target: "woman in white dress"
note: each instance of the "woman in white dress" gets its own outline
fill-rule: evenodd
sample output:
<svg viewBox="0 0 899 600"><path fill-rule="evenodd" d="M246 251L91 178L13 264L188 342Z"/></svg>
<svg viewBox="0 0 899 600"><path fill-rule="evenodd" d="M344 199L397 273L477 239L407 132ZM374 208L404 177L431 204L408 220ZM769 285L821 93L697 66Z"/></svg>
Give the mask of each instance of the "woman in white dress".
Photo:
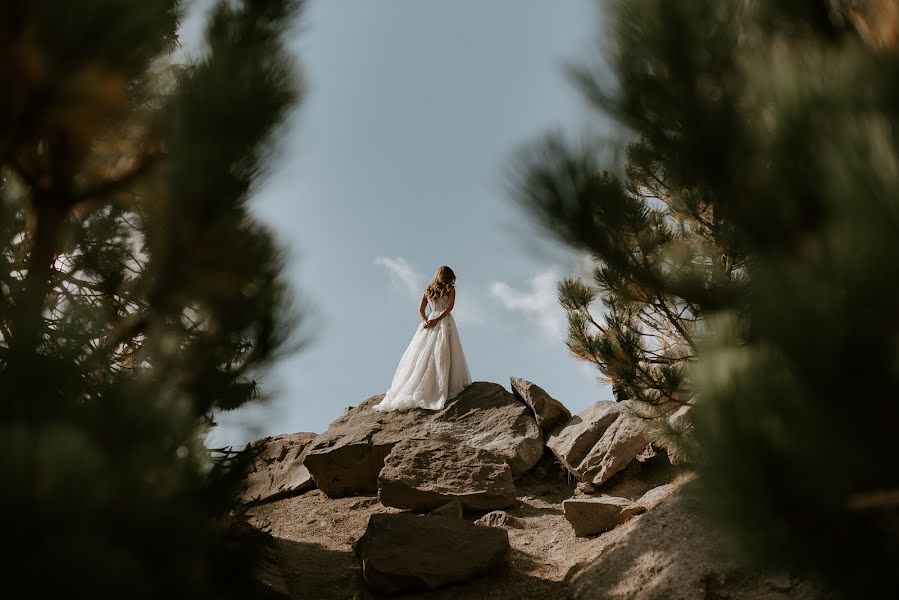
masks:
<svg viewBox="0 0 899 600"><path fill-rule="evenodd" d="M422 321L401 358L391 385L384 398L374 409L383 412L416 408L438 410L471 383L471 378L453 317L451 313L455 302L455 275L449 267L441 266L424 292L420 303L419 312ZM424 310L430 305L430 313L426 315Z"/></svg>

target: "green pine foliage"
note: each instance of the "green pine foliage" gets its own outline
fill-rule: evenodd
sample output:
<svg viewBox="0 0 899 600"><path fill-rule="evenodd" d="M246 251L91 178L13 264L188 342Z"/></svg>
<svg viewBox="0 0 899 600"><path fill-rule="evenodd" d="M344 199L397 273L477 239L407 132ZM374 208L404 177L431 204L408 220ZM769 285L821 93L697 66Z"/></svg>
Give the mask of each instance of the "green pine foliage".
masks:
<svg viewBox="0 0 899 600"><path fill-rule="evenodd" d="M601 62L572 70L577 82L595 108L614 116L634 137L621 173L599 143L574 143L552 136L527 153L519 180L520 197L541 222L564 241L591 254L598 260L594 283L562 282L559 296L571 315L570 347L579 356L590 358L613 380L623 380L634 397L652 402L687 397L692 404L703 505L731 535L732 541L757 563L818 577L846 598L888 598L899 557L899 470L891 464L899 412L899 314L895 309L899 277L899 35L899 9L893 0L780 2L769 0L710 2L691 0L621 0L610 6L609 52L614 78L608 77ZM662 335L677 352L659 353L646 336ZM669 361L654 374L649 349ZM681 313L690 319L674 328Z"/></svg>
<svg viewBox="0 0 899 600"><path fill-rule="evenodd" d="M285 344L296 320L281 272L282 259L270 232L249 213L248 200L271 158L275 133L302 91L296 66L282 44L300 3L292 0L221 1L212 6L206 30L207 53L193 65L175 65L171 59L183 6L176 0L89 0L73 2L3 0L0 4L0 328L0 518L4 529L6 585L22 584L35 595L141 598L254 598L260 544L239 542L229 520L248 455L216 460L202 443L215 411L237 408L259 396L257 380Z"/></svg>
<svg viewBox="0 0 899 600"><path fill-rule="evenodd" d="M746 257L730 239L730 230L701 189L679 182L675 174L677 165L671 164L650 138L643 137L627 146L625 172L616 175L603 164L604 149L599 142L571 143L554 133L524 153L516 183L521 200L555 236L593 257L595 265L590 282L574 276L559 282L559 299L569 316L568 347L576 357L594 364L605 378L613 383L616 396L639 401L653 416L664 416L693 401L694 392L687 376L707 312L741 302L747 290ZM596 84L585 72L577 73L585 90ZM604 98L595 105L599 111L608 111L609 101Z"/></svg>

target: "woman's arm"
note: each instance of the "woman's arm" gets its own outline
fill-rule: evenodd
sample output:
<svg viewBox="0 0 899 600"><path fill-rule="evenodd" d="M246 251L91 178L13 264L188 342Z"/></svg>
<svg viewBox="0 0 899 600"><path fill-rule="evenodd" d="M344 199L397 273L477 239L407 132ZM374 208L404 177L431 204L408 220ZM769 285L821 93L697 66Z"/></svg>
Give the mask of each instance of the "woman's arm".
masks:
<svg viewBox="0 0 899 600"><path fill-rule="evenodd" d="M428 318L425 313L425 309L427 306L427 295L423 293L421 300L419 308L419 312L422 320L427 325Z"/></svg>
<svg viewBox="0 0 899 600"><path fill-rule="evenodd" d="M451 287L449 291L448 297L448 303L446 307L438 316L429 318L428 323L431 327L437 323L448 315L454 306L455 298L455 288Z"/></svg>

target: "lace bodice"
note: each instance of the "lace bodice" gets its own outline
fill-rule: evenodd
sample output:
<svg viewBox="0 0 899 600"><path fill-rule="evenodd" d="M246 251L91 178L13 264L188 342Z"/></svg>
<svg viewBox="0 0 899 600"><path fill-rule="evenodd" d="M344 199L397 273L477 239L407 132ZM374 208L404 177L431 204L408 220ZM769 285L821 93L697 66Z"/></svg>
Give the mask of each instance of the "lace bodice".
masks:
<svg viewBox="0 0 899 600"><path fill-rule="evenodd" d="M428 302L430 306L433 311L440 311L444 310L447 306L449 298L448 294L436 299L428 298Z"/></svg>

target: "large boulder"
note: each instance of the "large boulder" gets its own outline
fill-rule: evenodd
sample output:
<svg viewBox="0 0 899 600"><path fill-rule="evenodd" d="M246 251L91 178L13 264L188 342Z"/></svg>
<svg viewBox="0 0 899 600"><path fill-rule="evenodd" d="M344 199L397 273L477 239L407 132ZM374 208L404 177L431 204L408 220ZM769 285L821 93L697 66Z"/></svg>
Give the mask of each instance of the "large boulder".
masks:
<svg viewBox="0 0 899 600"><path fill-rule="evenodd" d="M503 529L478 526L458 518L402 514L375 514L370 517L365 533L355 545L356 554L361 559L363 576L368 587L375 591L390 595L407 592L431 590L454 583L466 581L480 575L508 565L512 556L507 532Z"/></svg>
<svg viewBox="0 0 899 600"><path fill-rule="evenodd" d="M546 446L567 470L579 477L578 467L609 426L617 419L620 413L620 406L615 401L598 401L574 416L560 428L551 434L547 440Z"/></svg>
<svg viewBox="0 0 899 600"><path fill-rule="evenodd" d="M313 488L315 484L310 473L303 463L303 453L311 441L316 437L316 433L303 432L266 438L252 444L259 453L255 463L247 477L245 489L241 497L244 502L253 503L272 501L301 493Z"/></svg>
<svg viewBox="0 0 899 600"><path fill-rule="evenodd" d="M644 420L638 417L631 416L626 410L622 410L618 417L606 430L580 463L578 469L580 477L583 481L589 481L595 486L599 486L623 469L643 451L651 441L649 428Z"/></svg>
<svg viewBox="0 0 899 600"><path fill-rule="evenodd" d="M330 497L334 498L359 493L375 493L378 488L378 475L394 445L404 440L417 438L441 441L448 444L465 444L471 447L492 452L502 457L508 464L515 478L538 463L543 451L542 433L529 409L497 383L474 382L438 412L421 409L383 413L372 410L384 395L373 396L335 421L326 432L316 438L306 452L305 463L319 488Z"/></svg>
<svg viewBox="0 0 899 600"><path fill-rule="evenodd" d="M554 399L541 387L524 379L516 377L510 377L511 388L514 394L531 409L538 424L544 432L550 432L556 425L567 423L571 418L571 413L562 403Z"/></svg>
<svg viewBox="0 0 899 600"><path fill-rule="evenodd" d="M581 481L599 486L628 465L650 443L650 432L648 426L641 419L630 414L628 402L599 401L573 417L563 426L556 429L548 439L546 445L558 459L562 465Z"/></svg>
<svg viewBox="0 0 899 600"><path fill-rule="evenodd" d="M388 456L378 477L378 498L385 506L422 511L432 510L455 498L460 501L464 509L477 511L490 510L511 506L516 500L516 491L510 466L501 456L490 451L474 448L464 444L450 444L440 441L409 439L396 443Z"/></svg>
<svg viewBox="0 0 899 600"><path fill-rule="evenodd" d="M573 498L563 501L563 509L564 515L571 525L576 535L580 537L601 533L612 529L623 523L633 516L644 512L646 507L625 498L606 496L587 498Z"/></svg>

